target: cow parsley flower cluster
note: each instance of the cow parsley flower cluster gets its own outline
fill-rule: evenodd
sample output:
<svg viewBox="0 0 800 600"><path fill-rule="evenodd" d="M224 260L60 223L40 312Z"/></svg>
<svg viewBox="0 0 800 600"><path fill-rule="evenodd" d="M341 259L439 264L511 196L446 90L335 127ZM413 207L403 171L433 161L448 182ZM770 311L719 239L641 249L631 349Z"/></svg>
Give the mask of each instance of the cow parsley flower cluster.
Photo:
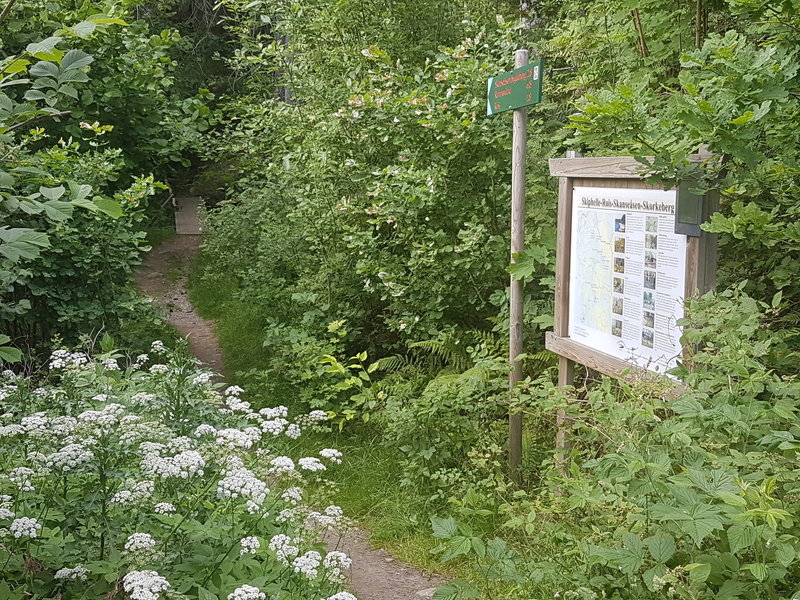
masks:
<svg viewBox="0 0 800 600"><path fill-rule="evenodd" d="M284 456L280 456L273 458L270 462L270 468L268 472L271 474L276 474L295 471L295 466L294 462L291 458Z"/></svg>
<svg viewBox="0 0 800 600"><path fill-rule="evenodd" d="M301 429L299 425L295 424L291 424L286 428L285 435L292 439L298 439L301 435Z"/></svg>
<svg viewBox="0 0 800 600"><path fill-rule="evenodd" d="M15 517L15 513L9 509L5 507L0 507L0 520L6 520L11 519Z"/></svg>
<svg viewBox="0 0 800 600"><path fill-rule="evenodd" d="M153 481L149 480L145 480L137 482L129 482L128 489L121 490L115 493L111 498L110 503L115 504L125 505L146 500L150 498L153 494L155 489L155 485Z"/></svg>
<svg viewBox="0 0 800 600"><path fill-rule="evenodd" d="M56 370L72 368L78 368L84 365L88 364L89 360L88 356L81 352L70 352L66 350L55 350L50 357L50 370Z"/></svg>
<svg viewBox="0 0 800 600"><path fill-rule="evenodd" d="M260 547L260 543L257 537L253 536L249 536L241 539L240 542L241 549L240 550L240 554L255 554Z"/></svg>
<svg viewBox="0 0 800 600"><path fill-rule="evenodd" d="M150 352L156 354L162 354L166 353L166 348L162 340L154 340L151 345Z"/></svg>
<svg viewBox="0 0 800 600"><path fill-rule="evenodd" d="M283 492L281 497L284 501L294 506L295 506L302 501L302 489L298 487L290 487Z"/></svg>
<svg viewBox="0 0 800 600"><path fill-rule="evenodd" d="M199 452L193 450L189 450L179 453L172 457L162 457L155 454L146 454L143 458L141 464L141 468L144 473L153 477L163 479L174 477L176 478L187 479L196 475L203 476L206 462Z"/></svg>
<svg viewBox="0 0 800 600"><path fill-rule="evenodd" d="M288 417L288 408L283 405L271 408L264 408L258 411L260 415L267 419L284 418Z"/></svg>
<svg viewBox="0 0 800 600"><path fill-rule="evenodd" d="M155 504L153 509L156 514L170 514L176 512L176 508L173 504L166 502L160 502Z"/></svg>
<svg viewBox="0 0 800 600"><path fill-rule="evenodd" d="M9 530L13 537L18 539L23 537L32 538L36 538L42 526L41 525L36 518L22 517L14 520L10 525Z"/></svg>
<svg viewBox="0 0 800 600"><path fill-rule="evenodd" d="M266 594L256 587L244 584L226 597L229 600L266 600Z"/></svg>
<svg viewBox="0 0 800 600"><path fill-rule="evenodd" d="M166 374L169 370L168 366L164 364L154 364L149 368L149 372L154 375Z"/></svg>
<svg viewBox="0 0 800 600"><path fill-rule="evenodd" d="M221 445L230 448L235 448L237 447L249 449L261 439L261 431L257 428L253 427L249 427L243 430L228 428L216 432L216 442Z"/></svg>
<svg viewBox="0 0 800 600"><path fill-rule="evenodd" d="M292 565L295 573L300 573L304 575L309 579L313 579L317 577L318 573L318 569L321 563L322 558L320 553L312 550L307 552L293 560Z"/></svg>
<svg viewBox="0 0 800 600"><path fill-rule="evenodd" d="M261 427L265 433L269 433L274 436L278 436L284 431L288 424L287 420L283 418L274 418L276 419L265 420L261 423Z"/></svg>
<svg viewBox="0 0 800 600"><path fill-rule="evenodd" d="M301 469L306 470L313 472L322 471L326 470L325 466L318 458L314 457L306 457L298 459L298 464Z"/></svg>
<svg viewBox="0 0 800 600"><path fill-rule="evenodd" d="M339 583L344 583L346 579L345 571L351 568L352 561L347 554L339 551L330 551L325 557L322 564L327 571L330 580Z"/></svg>
<svg viewBox="0 0 800 600"><path fill-rule="evenodd" d="M47 467L64 475L78 470L83 466L93 461L95 457L93 452L87 449L82 444L69 444L56 452L46 457L45 462Z"/></svg>
<svg viewBox="0 0 800 600"><path fill-rule="evenodd" d="M122 582L124 591L129 594L131 600L157 600L161 594L171 587L168 581L154 570L146 570L142 571L131 571L124 576Z"/></svg>
<svg viewBox="0 0 800 600"><path fill-rule="evenodd" d="M320 456L327 459L336 464L341 464L343 455L339 450L328 448L319 451Z"/></svg>
<svg viewBox="0 0 800 600"><path fill-rule="evenodd" d="M218 482L217 489L217 495L221 498L230 498L235 499L239 498L253 500L258 506L262 505L269 491L267 485L253 474L250 470L243 467L238 469L230 471Z"/></svg>
<svg viewBox="0 0 800 600"><path fill-rule="evenodd" d="M212 375L209 373L203 372L205 373L200 373L193 378L192 382L194 385L198 385L202 386L207 384L212 380Z"/></svg>
<svg viewBox="0 0 800 600"><path fill-rule="evenodd" d="M62 568L55 572L54 578L60 580L75 580L86 581L89 570L80 564L70 568Z"/></svg>
<svg viewBox="0 0 800 600"><path fill-rule="evenodd" d="M290 560L299 555L299 547L296 545L300 542L298 538L292 538L285 534L278 534L272 537L268 545L268 549L276 553L277 560L286 566L290 566Z"/></svg>
<svg viewBox="0 0 800 600"><path fill-rule="evenodd" d="M18 467L13 469L6 475L7 479L16 484L20 491L35 491L35 486L31 483L31 478L35 473L33 470L27 467Z"/></svg>
<svg viewBox="0 0 800 600"><path fill-rule="evenodd" d="M206 435L216 435L217 430L214 426L207 424L201 424L195 429L194 433L195 437L202 437Z"/></svg>
<svg viewBox="0 0 800 600"><path fill-rule="evenodd" d="M157 543L151 535L146 533L135 533L128 537L124 545L125 552L135 552L148 551L152 550L156 547Z"/></svg>

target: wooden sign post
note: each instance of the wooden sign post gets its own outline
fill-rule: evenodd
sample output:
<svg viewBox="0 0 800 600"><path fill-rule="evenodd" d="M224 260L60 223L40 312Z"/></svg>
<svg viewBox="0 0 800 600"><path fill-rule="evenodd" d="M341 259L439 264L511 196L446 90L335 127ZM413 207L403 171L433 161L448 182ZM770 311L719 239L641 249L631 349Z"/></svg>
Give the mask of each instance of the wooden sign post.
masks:
<svg viewBox="0 0 800 600"><path fill-rule="evenodd" d="M550 159L550 174L559 178L555 314L554 331L546 335L546 348L559 355L559 386L572 386L575 362L609 376L664 374L678 363L683 352L680 340L682 333L677 321L683 317L683 303L686 298L713 289L715 283L716 237L700 230L699 223L705 221L717 207L717 194L711 191L704 197L694 196L682 187L681 192L647 184L639 174L643 166L632 157L604 157L582 158L573 153L566 159ZM558 413L557 461L563 466L566 458L565 411ZM692 155L690 161L701 166L712 155ZM697 228L682 222L687 212L696 217Z"/></svg>
<svg viewBox="0 0 800 600"><path fill-rule="evenodd" d="M515 54L515 70L488 79L487 114L491 115L513 109L511 228L511 263L515 263L515 256L524 251L525 219L525 183L527 132L527 106L541 101L542 61L529 65L528 50L517 50ZM522 378L522 363L518 359L523 349L523 282L512 276L510 280L510 324L509 359L511 370L509 376L509 390L511 395ZM522 414L509 414L509 445L508 462L510 477L517 483L521 481L520 469L522 454Z"/></svg>

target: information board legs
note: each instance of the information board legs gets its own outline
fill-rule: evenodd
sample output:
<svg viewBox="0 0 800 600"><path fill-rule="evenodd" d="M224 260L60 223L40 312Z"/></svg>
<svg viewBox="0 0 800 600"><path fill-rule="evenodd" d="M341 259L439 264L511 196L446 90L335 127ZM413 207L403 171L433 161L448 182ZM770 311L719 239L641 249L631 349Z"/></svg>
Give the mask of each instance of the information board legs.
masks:
<svg viewBox="0 0 800 600"><path fill-rule="evenodd" d="M524 251L525 199L525 179L527 132L527 107L513 110L512 184L511 263L515 262L514 256ZM523 349L523 281L516 279L512 276L510 282L510 347L509 357L511 369L509 377L509 390L512 398L519 382L522 378L522 365L518 358ZM509 414L509 472L511 479L517 483L521 482L520 468L522 457L522 414ZM528 50L517 50L515 54L515 69L528 65Z"/></svg>

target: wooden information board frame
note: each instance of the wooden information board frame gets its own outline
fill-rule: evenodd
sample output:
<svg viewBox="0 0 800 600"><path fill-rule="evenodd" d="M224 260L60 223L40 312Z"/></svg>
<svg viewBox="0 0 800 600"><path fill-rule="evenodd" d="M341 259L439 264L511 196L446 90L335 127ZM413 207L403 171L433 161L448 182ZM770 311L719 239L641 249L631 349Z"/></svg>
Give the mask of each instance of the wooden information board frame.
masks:
<svg viewBox="0 0 800 600"><path fill-rule="evenodd" d="M591 348L568 338L569 320L571 246L573 203L573 188L578 187L641 189L664 189L660 186L647 185L640 175L643 165L632 157L580 157L575 153L568 153L568 158L549 159L550 175L559 178L554 331L546 334L546 348L559 356L559 386L571 385L574 377L574 364L578 363L603 374L618 377L628 372L633 376L650 372L629 362ZM689 297L712 290L715 285L717 250L716 236L702 231L701 237L687 237L685 297ZM718 208L718 193L709 192L704 203L703 221ZM709 153L690 156L691 162L702 164L713 157Z"/></svg>

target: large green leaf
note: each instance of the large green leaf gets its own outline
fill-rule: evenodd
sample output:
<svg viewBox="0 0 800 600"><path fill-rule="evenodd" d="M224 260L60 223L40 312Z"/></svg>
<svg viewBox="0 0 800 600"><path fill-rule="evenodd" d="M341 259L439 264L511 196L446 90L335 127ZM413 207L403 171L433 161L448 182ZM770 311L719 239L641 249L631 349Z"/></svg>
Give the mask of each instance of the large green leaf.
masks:
<svg viewBox="0 0 800 600"><path fill-rule="evenodd" d="M451 538L456 534L458 530L456 522L452 517L442 518L431 515L430 519L433 529L433 536L442 539L447 539Z"/></svg>
<svg viewBox="0 0 800 600"><path fill-rule="evenodd" d="M112 199L98 196L93 199L94 204L99 211L115 219L123 216L124 214L119 203Z"/></svg>
<svg viewBox="0 0 800 600"><path fill-rule="evenodd" d="M757 538L757 531L755 527L748 522L734 524L726 530L730 552L736 554L741 550L746 549L753 545Z"/></svg>
<svg viewBox="0 0 800 600"><path fill-rule="evenodd" d="M665 563L672 557L676 550L676 545L673 537L667 533L663 532L659 532L653 536L649 537L645 541L652 557L656 561L660 563Z"/></svg>
<svg viewBox="0 0 800 600"><path fill-rule="evenodd" d="M22 358L22 352L18 349L8 346L0 346L0 362L11 363L19 362Z"/></svg>
<svg viewBox="0 0 800 600"><path fill-rule="evenodd" d="M32 43L26 47L26 51L33 56L46 60L50 60L57 57L59 58L64 54L56 49L57 44L63 40L62 37L52 36L38 42Z"/></svg>

